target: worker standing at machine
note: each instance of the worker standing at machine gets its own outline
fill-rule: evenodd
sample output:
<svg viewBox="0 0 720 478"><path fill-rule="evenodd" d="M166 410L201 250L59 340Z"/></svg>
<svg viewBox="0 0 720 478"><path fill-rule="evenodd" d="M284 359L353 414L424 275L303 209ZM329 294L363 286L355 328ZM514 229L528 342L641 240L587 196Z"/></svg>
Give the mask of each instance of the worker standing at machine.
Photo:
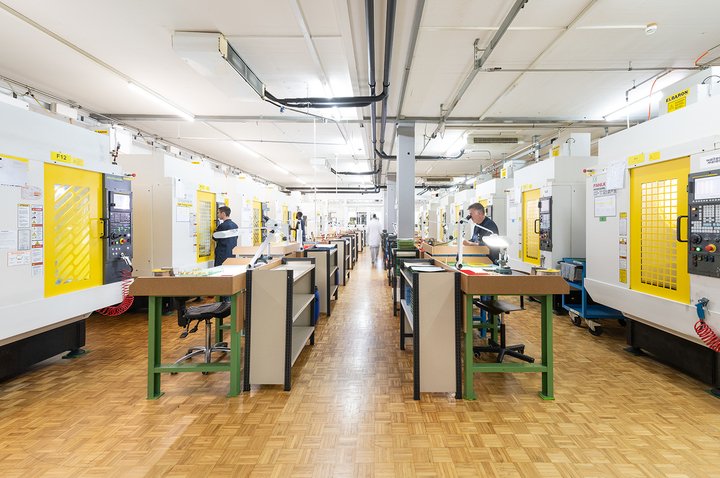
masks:
<svg viewBox="0 0 720 478"><path fill-rule="evenodd" d="M305 221L302 212L298 211L296 214L296 223L292 230L296 231L297 239L302 241L302 243L306 243Z"/></svg>
<svg viewBox="0 0 720 478"><path fill-rule="evenodd" d="M230 219L231 211L230 207L226 206L220 206L217 211L217 218L222 221L218 226L216 230L213 234L213 238L216 242L214 265L218 266L222 265L227 258L232 257L232 251L237 245L237 240L239 233L238 225Z"/></svg>
<svg viewBox="0 0 720 478"><path fill-rule="evenodd" d="M473 203L468 208L469 215L473 225L473 232L470 240L464 240L464 245L472 245L470 246L484 245L481 238L493 234L498 234L499 229L495 222L490 218L485 215L485 209L483 205L479 203ZM495 248L490 248L488 257L496 264L499 257L499 250Z"/></svg>

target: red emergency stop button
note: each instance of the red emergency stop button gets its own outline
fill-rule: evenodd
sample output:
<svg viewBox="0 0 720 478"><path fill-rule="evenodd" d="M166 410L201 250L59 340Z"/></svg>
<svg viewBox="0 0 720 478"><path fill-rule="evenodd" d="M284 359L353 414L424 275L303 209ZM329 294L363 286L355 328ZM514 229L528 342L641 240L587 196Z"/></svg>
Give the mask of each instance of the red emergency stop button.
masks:
<svg viewBox="0 0 720 478"><path fill-rule="evenodd" d="M704 247L705 251L712 253L716 252L717 248L714 244L709 244Z"/></svg>

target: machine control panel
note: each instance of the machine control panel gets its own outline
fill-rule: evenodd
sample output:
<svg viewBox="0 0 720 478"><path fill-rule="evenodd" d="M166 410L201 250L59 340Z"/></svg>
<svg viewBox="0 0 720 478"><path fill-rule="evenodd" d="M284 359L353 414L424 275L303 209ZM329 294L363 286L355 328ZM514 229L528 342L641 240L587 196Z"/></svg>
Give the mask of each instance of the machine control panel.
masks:
<svg viewBox="0 0 720 478"><path fill-rule="evenodd" d="M130 182L121 176L105 175L104 180L105 186L104 190L105 210L104 279L104 283L109 283L121 281L125 272L131 270L131 262L133 253L132 244L132 195Z"/></svg>
<svg viewBox="0 0 720 478"><path fill-rule="evenodd" d="M720 278L720 170L689 174L688 181L688 267L689 273Z"/></svg>
<svg viewBox="0 0 720 478"><path fill-rule="evenodd" d="M539 231L540 251L552 251L552 197L541 197L538 204L539 210Z"/></svg>

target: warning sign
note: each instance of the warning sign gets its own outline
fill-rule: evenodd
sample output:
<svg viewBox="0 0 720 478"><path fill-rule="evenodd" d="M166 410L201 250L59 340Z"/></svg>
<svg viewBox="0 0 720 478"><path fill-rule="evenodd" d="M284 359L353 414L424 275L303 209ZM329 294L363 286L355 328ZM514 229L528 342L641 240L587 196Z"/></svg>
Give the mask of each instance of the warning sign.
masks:
<svg viewBox="0 0 720 478"><path fill-rule="evenodd" d="M686 107L687 103L687 97L689 94L689 89L685 89L681 91L670 96L665 99L667 106L667 112L669 113Z"/></svg>

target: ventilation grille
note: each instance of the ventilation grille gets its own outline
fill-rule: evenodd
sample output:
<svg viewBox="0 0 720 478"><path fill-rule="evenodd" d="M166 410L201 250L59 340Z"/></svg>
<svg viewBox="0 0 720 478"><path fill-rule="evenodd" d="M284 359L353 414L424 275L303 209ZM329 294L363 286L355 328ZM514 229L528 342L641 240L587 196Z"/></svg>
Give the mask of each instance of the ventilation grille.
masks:
<svg viewBox="0 0 720 478"><path fill-rule="evenodd" d="M489 144L519 144L519 138L515 137L497 137L475 136L468 136L468 144L474 145Z"/></svg>

